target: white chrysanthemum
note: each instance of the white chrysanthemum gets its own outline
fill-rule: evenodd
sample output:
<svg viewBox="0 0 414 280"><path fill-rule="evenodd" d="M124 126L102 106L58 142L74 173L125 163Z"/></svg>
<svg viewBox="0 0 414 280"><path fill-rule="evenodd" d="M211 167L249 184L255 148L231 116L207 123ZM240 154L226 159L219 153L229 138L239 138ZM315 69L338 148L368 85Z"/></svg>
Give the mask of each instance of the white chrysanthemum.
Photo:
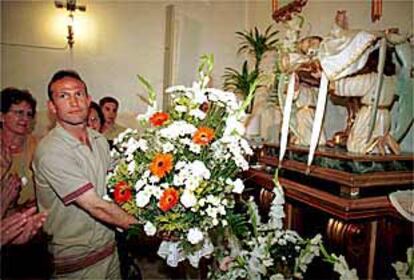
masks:
<svg viewBox="0 0 414 280"><path fill-rule="evenodd" d="M193 125L185 121L175 121L168 126L164 128L159 131L161 137L163 137L169 139L176 139L181 136L190 135L191 135L197 131L197 128Z"/></svg>
<svg viewBox="0 0 414 280"><path fill-rule="evenodd" d="M174 175L173 180L173 185L176 186L180 186L184 184L186 177L183 172L181 172L179 173Z"/></svg>
<svg viewBox="0 0 414 280"><path fill-rule="evenodd" d="M150 201L151 195L145 188L144 190L137 193L135 201L136 201L136 205L141 208L145 207Z"/></svg>
<svg viewBox="0 0 414 280"><path fill-rule="evenodd" d="M128 163L128 168L127 166L128 172L129 174L133 174L135 171L136 166L136 162L133 160Z"/></svg>
<svg viewBox="0 0 414 280"><path fill-rule="evenodd" d="M193 172L194 176L198 176L203 178L207 180L210 179L211 174L210 172L203 162L199 160L195 160L191 165L191 168Z"/></svg>
<svg viewBox="0 0 414 280"><path fill-rule="evenodd" d="M132 155L139 147L139 142L137 141L132 137L130 138L129 138L126 144L126 148L125 155Z"/></svg>
<svg viewBox="0 0 414 280"><path fill-rule="evenodd" d="M210 204L216 206L220 205L221 201L220 203L220 198L211 194L209 194L208 196L207 194L206 201Z"/></svg>
<svg viewBox="0 0 414 280"><path fill-rule="evenodd" d="M195 191L198 187L200 184L202 179L200 177L194 176L189 176L191 177L187 177L184 182L185 186L185 188L191 191Z"/></svg>
<svg viewBox="0 0 414 280"><path fill-rule="evenodd" d="M143 174L142 178L149 178L151 176L151 172L148 170L146 170Z"/></svg>
<svg viewBox="0 0 414 280"><path fill-rule="evenodd" d="M177 85L179 86L172 86L166 89L165 92L168 93L178 92L182 92L186 91L186 87L182 85Z"/></svg>
<svg viewBox="0 0 414 280"><path fill-rule="evenodd" d="M197 244L201 241L203 240L203 233L197 228L190 228L188 232L187 239L191 244Z"/></svg>
<svg viewBox="0 0 414 280"><path fill-rule="evenodd" d="M216 219L218 214L217 209L217 208L209 206L208 206L206 210L206 214L213 219Z"/></svg>
<svg viewBox="0 0 414 280"><path fill-rule="evenodd" d="M187 165L187 162L183 161L182 162L181 160L177 162L175 166L176 171L177 170L181 169Z"/></svg>
<svg viewBox="0 0 414 280"><path fill-rule="evenodd" d="M180 200L184 207L186 208L190 208L196 205L197 203L197 199L194 194L194 193L188 190L185 190L181 196Z"/></svg>
<svg viewBox="0 0 414 280"><path fill-rule="evenodd" d="M199 109L194 109L189 112L190 116L193 116L198 119L201 120L205 119L206 115L206 113Z"/></svg>
<svg viewBox="0 0 414 280"><path fill-rule="evenodd" d="M118 135L114 140L114 143L115 145L119 143L123 142L124 137L128 134L134 131L133 129L129 128L127 128L127 129L120 133Z"/></svg>
<svg viewBox="0 0 414 280"><path fill-rule="evenodd" d="M146 184L146 180L145 180L139 179L141 180L137 180L137 182L136 182L134 187L136 191L138 191Z"/></svg>
<svg viewBox="0 0 414 280"><path fill-rule="evenodd" d="M154 236L157 230L155 226L155 225L150 222L146 222L144 226L144 230L147 236Z"/></svg>
<svg viewBox="0 0 414 280"><path fill-rule="evenodd" d="M146 111L145 114L138 114L137 116L137 120L141 122L148 122L150 117L155 113L157 112L157 106L155 101L154 104L152 106L148 106Z"/></svg>
<svg viewBox="0 0 414 280"><path fill-rule="evenodd" d="M240 135L240 136L245 134L245 126L234 116L229 116L226 121L226 124L225 129L223 135L225 136L229 136L235 134Z"/></svg>
<svg viewBox="0 0 414 280"><path fill-rule="evenodd" d="M189 146L189 150L194 153L196 154L200 154L201 150L201 145L196 144L192 142L191 142Z"/></svg>
<svg viewBox="0 0 414 280"><path fill-rule="evenodd" d="M175 149L174 145L172 143L168 142L164 143L163 143L162 147L163 153L169 153Z"/></svg>
<svg viewBox="0 0 414 280"><path fill-rule="evenodd" d="M242 180L238 178L234 181L233 181L229 178L230 179L226 180L226 183L233 186L233 188L232 192L239 194L241 194L243 191L245 187L243 182Z"/></svg>
<svg viewBox="0 0 414 280"><path fill-rule="evenodd" d="M146 140L141 138L142 139L139 139L137 144L139 149L143 151L144 152L146 152L148 149L148 144Z"/></svg>
<svg viewBox="0 0 414 280"><path fill-rule="evenodd" d="M182 105L176 105L175 108L176 111L182 113L188 112L187 111L187 107Z"/></svg>

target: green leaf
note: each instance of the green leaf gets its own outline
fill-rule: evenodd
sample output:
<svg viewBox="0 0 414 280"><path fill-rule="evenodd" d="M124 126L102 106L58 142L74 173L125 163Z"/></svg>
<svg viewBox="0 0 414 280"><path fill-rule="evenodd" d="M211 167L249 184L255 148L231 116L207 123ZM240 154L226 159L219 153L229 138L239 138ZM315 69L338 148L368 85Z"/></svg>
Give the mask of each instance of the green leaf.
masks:
<svg viewBox="0 0 414 280"><path fill-rule="evenodd" d="M154 104L156 100L156 93L152 85L142 76L138 74L137 76L139 81L143 86L148 93L148 102L151 106L154 105Z"/></svg>

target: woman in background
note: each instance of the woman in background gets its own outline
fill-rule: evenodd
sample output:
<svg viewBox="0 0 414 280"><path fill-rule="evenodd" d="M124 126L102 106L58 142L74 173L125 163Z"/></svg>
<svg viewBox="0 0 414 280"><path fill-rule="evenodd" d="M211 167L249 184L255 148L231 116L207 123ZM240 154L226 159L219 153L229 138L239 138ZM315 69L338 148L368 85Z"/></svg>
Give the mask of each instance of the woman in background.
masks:
<svg viewBox="0 0 414 280"><path fill-rule="evenodd" d="M90 104L89 109L87 124L87 126L99 132L102 132L102 128L105 122L104 114L103 113L100 107L97 103L92 101Z"/></svg>

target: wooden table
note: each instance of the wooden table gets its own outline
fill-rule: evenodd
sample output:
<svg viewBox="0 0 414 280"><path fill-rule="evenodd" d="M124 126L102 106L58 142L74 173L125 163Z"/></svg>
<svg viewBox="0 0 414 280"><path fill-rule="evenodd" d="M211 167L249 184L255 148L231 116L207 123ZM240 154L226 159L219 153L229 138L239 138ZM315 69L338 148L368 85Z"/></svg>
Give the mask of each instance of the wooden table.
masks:
<svg viewBox="0 0 414 280"><path fill-rule="evenodd" d="M287 228L296 230L303 235L309 237L319 232L323 233L325 238L331 250L344 254L350 265L357 268L359 277L366 279L389 279L395 275L391 263L397 260L405 260L405 254L407 247L413 244L413 224L402 217L391 204L388 198L388 194L396 190L413 188L414 182L414 174L412 169L414 158L412 154L396 156L368 156L354 155L343 152L324 150L317 152L315 159L319 158L319 162L332 161L349 170L341 170L315 165L311 167L309 175L305 161L294 157L300 158L308 151L302 148L289 147L290 158L284 160L279 178L285 192L286 200L285 210L286 214L285 224ZM269 208L272 197L273 179L273 170L279 164L275 152L278 148L268 145L260 152L258 169L253 168L244 173L246 186L250 189L258 201L264 216ZM370 166L372 162L374 172L349 172L353 164ZM384 165L384 171L376 171L378 164Z"/></svg>

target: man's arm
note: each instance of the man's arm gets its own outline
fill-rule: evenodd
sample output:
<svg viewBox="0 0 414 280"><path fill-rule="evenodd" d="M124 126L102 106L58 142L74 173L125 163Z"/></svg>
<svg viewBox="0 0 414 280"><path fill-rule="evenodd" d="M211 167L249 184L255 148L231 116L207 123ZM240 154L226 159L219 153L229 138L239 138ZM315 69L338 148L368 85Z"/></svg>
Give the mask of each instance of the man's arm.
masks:
<svg viewBox="0 0 414 280"><path fill-rule="evenodd" d="M90 215L99 220L119 227L123 229L128 229L130 225L134 224L138 222L135 217L127 213L114 203L106 201L99 197L93 189L91 189L81 194L77 199L76 197L75 203L90 214Z"/></svg>

